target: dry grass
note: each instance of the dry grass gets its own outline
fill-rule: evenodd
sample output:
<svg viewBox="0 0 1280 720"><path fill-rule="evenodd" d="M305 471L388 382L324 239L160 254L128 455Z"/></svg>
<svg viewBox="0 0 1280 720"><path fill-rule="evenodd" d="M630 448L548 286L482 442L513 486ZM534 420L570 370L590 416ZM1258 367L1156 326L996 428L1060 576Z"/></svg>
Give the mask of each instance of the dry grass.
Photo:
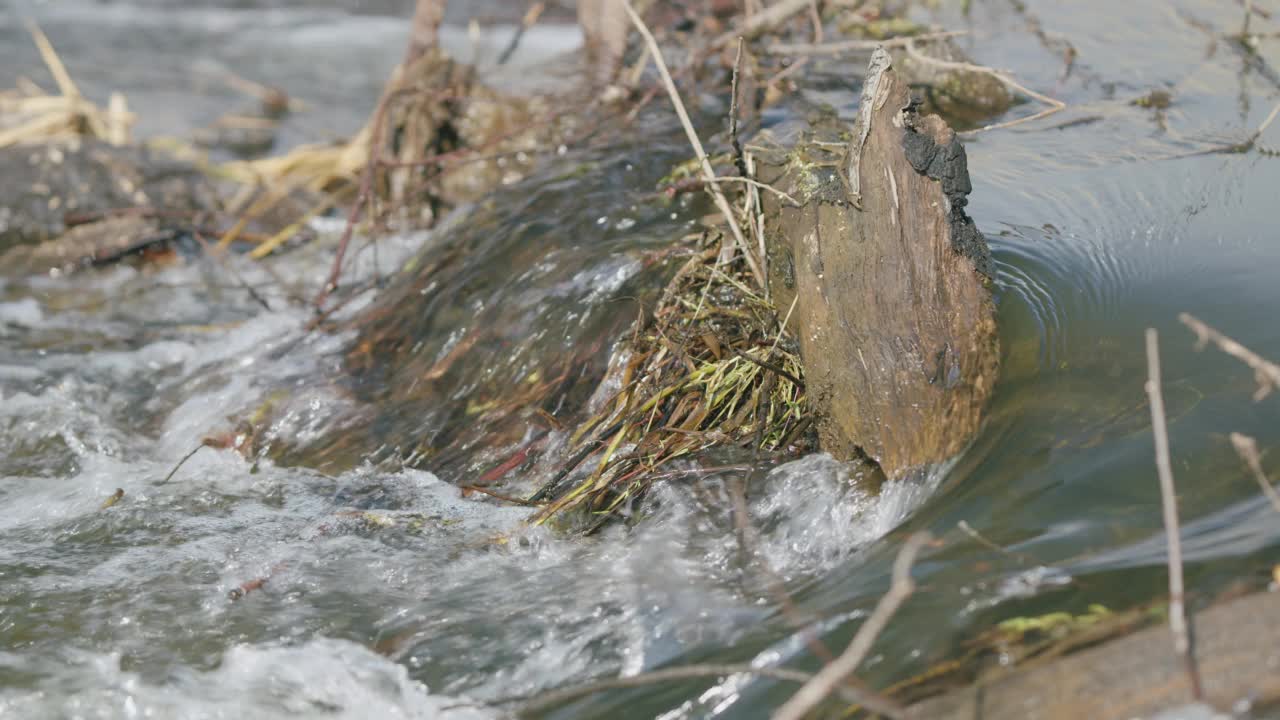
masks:
<svg viewBox="0 0 1280 720"><path fill-rule="evenodd" d="M56 139L88 136L118 145L128 144L134 117L128 110L124 95L112 93L107 109L103 108L83 97L52 45L39 27L31 22L28 29L48 69L53 76L60 93L56 95L48 93L30 81L20 80L16 89L0 92L0 148L26 142L43 142Z"/></svg>
<svg viewBox="0 0 1280 720"><path fill-rule="evenodd" d="M652 317L638 321L630 340L618 351L630 360L619 367L613 379L621 388L602 404L605 409L581 425L570 441L572 459L533 499L550 501L538 516L539 523L577 509L587 512L589 530L614 515L627 501L645 492L660 467L714 446L729 444L769 451L785 448L801 439L808 422L800 359L780 329L783 320L754 281L754 274L740 256L724 266L717 263L719 237L712 233L703 235L697 253L676 273ZM570 477L580 465L593 470ZM592 465L586 461L604 448Z"/></svg>

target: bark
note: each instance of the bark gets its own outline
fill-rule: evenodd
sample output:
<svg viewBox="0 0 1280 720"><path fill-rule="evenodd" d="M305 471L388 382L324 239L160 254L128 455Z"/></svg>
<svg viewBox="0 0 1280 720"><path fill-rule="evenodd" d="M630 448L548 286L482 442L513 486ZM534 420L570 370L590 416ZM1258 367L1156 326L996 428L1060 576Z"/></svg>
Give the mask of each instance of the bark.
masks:
<svg viewBox="0 0 1280 720"><path fill-rule="evenodd" d="M970 187L964 149L941 118L917 116L906 82L888 66L888 56L880 52L884 70L869 75L861 116L850 141L845 127L817 126L811 138L783 156L765 157L760 178L799 199L801 207L787 206L771 193L765 193L770 284L776 307L785 314L795 301L789 328L797 335L823 448L840 458L870 457L891 477L951 458L964 448L978 427L996 375L999 356L993 307L987 285L990 261L985 241L963 210Z"/></svg>

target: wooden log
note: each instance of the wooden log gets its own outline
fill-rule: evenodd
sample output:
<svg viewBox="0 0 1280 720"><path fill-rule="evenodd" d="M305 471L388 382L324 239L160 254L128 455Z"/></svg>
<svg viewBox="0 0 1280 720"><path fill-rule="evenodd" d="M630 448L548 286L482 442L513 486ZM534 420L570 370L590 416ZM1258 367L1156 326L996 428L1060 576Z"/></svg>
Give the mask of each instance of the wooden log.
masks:
<svg viewBox="0 0 1280 720"><path fill-rule="evenodd" d="M799 199L800 207L789 206L771 193L763 193L771 293L781 314L794 305L789 326L799 339L808 390L816 412L821 446L839 458L871 458L890 478L951 458L964 448L977 428L997 374L998 352L994 308L988 288L991 262L986 242L964 211L970 185L964 148L941 118L918 116L906 82L893 70L888 54L882 49L875 52L864 88L860 115L852 134L832 122L816 124L805 139L788 153L764 154L760 179Z"/></svg>

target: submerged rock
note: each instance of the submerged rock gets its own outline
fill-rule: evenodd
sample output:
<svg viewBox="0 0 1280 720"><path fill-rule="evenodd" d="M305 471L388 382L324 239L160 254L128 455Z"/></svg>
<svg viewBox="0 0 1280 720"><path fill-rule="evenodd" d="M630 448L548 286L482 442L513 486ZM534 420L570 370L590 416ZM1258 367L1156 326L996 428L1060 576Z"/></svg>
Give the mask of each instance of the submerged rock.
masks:
<svg viewBox="0 0 1280 720"><path fill-rule="evenodd" d="M18 145L0 149L0 237L0 253L22 244L41 243L61 236L80 218L96 218L117 214L156 214L187 218L219 207L214 187L196 167L140 146L117 147L87 137L36 145Z"/></svg>

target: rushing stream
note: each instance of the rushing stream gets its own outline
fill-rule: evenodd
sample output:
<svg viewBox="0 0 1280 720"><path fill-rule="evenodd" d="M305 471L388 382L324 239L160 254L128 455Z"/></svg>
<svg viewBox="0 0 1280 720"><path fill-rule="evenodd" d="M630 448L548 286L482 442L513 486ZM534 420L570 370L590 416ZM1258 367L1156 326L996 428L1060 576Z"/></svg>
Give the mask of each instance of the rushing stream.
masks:
<svg viewBox="0 0 1280 720"><path fill-rule="evenodd" d="M942 540L916 566L920 589L888 628L861 674L879 686L925 670L978 631L1008 617L1126 607L1160 594L1165 559L1144 379L1143 328L1158 328L1193 605L1201 605L1280 558L1280 523L1226 440L1230 431L1255 435L1262 449L1280 447L1280 398L1253 402L1253 372L1215 350L1198 354L1176 315L1187 310L1263 355L1280 360L1280 248L1275 227L1280 175L1280 124L1245 153L1202 153L1247 139L1280 96L1280 42L1271 37L1249 53L1222 36L1238 29L1243 11L1235 0L981 1L941 3L918 19L972 31L963 42L979 62L1015 71L1021 83L1067 102L1068 109L1044 120L969 137L971 213L994 247L1004 365L988 424L967 454L921 483L890 484L877 496L853 488L842 465L816 454L751 479L750 507L760 555L787 586L795 607L785 608L760 565L742 560L722 474L697 485L655 484L660 513L583 539L523 525L529 511L463 495L430 471L371 464L338 474L247 461L234 451L205 449L165 478L203 436L234 431L235 422L284 387L290 410L272 431L306 443L355 402L334 383L352 335L307 332L308 312L286 290L311 293L327 270L341 221L321 220L322 241L269 261L193 259L164 267L114 267L70 277L6 277L0 270L0 718L497 717L488 701L694 661L818 667L799 622L839 649L887 586L888 568L906 532L927 528ZM362 123L404 41L404 19L320 5L75 2L17 3L0 16L0 86L23 74L50 85L16 13L33 12L89 96L124 90L145 134L184 133L241 100L215 81L225 69L285 88L314 107L285 125L282 144L348 134ZM570 175L526 180L529 217L506 218L497 234L535 220L545 226L529 240L581 252L544 253L536 272L512 281L548 284L519 296L530 339L602 311L641 270L634 253L693 221L637 207L627 193L654 190L626 153L689 154L668 123L596 162L619 168L608 187ZM795 686L737 676L602 692L555 710L555 717L762 717ZM432 233L394 236L359 254L352 272L367 278L400 266L468 220L465 208ZM853 117L858 88L848 80L856 61L817 60L804 96ZM553 25L529 34L525 64L573 48L577 31ZM604 205L589 218L539 214L541 193L578 193ZM1167 110L1130 103L1155 89L1173 94ZM469 268L501 285L510 269L497 264ZM486 308L485 282L456 306ZM1001 553L961 532L961 521L1006 550ZM460 29L448 41L461 58L473 51ZM1058 38L1079 51L1068 68ZM483 41L502 48L509 26ZM463 315L439 333L466 329Z"/></svg>

